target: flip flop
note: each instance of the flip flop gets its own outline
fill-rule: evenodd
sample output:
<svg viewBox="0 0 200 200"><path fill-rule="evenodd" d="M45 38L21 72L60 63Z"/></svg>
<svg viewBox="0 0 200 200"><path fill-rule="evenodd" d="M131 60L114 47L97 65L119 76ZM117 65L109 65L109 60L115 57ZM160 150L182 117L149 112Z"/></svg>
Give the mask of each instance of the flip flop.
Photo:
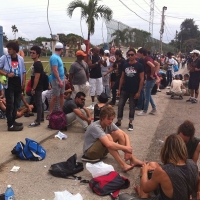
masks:
<svg viewBox="0 0 200 200"><path fill-rule="evenodd" d="M133 169L135 167L133 166L129 166L131 167L125 170L123 170L124 173L128 172L128 171Z"/></svg>

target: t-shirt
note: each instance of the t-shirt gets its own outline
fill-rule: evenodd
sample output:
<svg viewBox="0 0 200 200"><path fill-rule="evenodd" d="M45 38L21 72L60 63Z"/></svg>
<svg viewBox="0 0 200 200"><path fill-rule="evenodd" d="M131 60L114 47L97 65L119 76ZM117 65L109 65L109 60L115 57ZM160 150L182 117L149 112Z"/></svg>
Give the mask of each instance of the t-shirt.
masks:
<svg viewBox="0 0 200 200"><path fill-rule="evenodd" d="M193 77L194 76L198 78L199 76L200 78L200 71L195 71L195 67L196 68L200 69L200 60L198 57L197 59L192 62L191 61L190 68L192 68L189 73L191 74L189 75Z"/></svg>
<svg viewBox="0 0 200 200"><path fill-rule="evenodd" d="M60 79L63 80L64 80L64 68L62 60L59 55L55 54L53 54L50 58L50 63L52 74L52 80L57 80L53 72L52 67L52 66L56 66L58 67L58 71Z"/></svg>
<svg viewBox="0 0 200 200"><path fill-rule="evenodd" d="M88 73L89 72L87 63L83 61L80 62L76 61L75 62L74 61L70 67L69 72L69 73L73 75L72 84L75 85L81 85L86 83L87 82L87 78L86 73Z"/></svg>
<svg viewBox="0 0 200 200"><path fill-rule="evenodd" d="M149 56L147 56L144 58L145 68L146 79L147 81L150 80L154 80L149 76L151 76L151 72L152 68L147 64L147 62L151 62L153 65L154 63L153 59ZM152 76L156 77L155 74Z"/></svg>
<svg viewBox="0 0 200 200"><path fill-rule="evenodd" d="M95 78L93 79L101 78L102 77L101 72L101 68L100 64L96 65L94 66L96 67L90 68L89 73L90 71L90 78ZM93 56L91 57L92 63L93 64L94 64L100 60L100 57L98 56Z"/></svg>
<svg viewBox="0 0 200 200"><path fill-rule="evenodd" d="M188 158L191 159L192 159L195 151L200 141L200 138L193 137L195 138L190 139L186 145L188 153Z"/></svg>
<svg viewBox="0 0 200 200"><path fill-rule="evenodd" d="M11 56L11 65L10 72L14 73L16 75L13 77L9 77L8 80L8 88L12 88L18 90L16 91L21 91L21 86L20 71L20 66L18 64L18 57L12 58Z"/></svg>
<svg viewBox="0 0 200 200"><path fill-rule="evenodd" d="M63 112L66 114L72 113L74 110L75 109L79 108L83 108L84 106L84 102L82 105L78 105L76 104L74 99L68 99L70 100L65 100L63 108Z"/></svg>
<svg viewBox="0 0 200 200"><path fill-rule="evenodd" d="M94 143L95 142L100 138L106 135L107 134L111 134L112 131L115 131L119 129L113 122L111 125L111 126L105 128L107 129L103 130L102 126L100 124L100 120L99 120L95 122L94 122L87 127L87 132L86 130L85 135L83 149L83 153L85 153Z"/></svg>
<svg viewBox="0 0 200 200"><path fill-rule="evenodd" d="M129 62L125 62L124 66L123 67L123 71L125 74L124 79L124 83L122 87L122 90L126 92L132 93L134 94L138 92L140 80L140 73L144 72L143 66L139 63L137 62L134 64L129 64Z"/></svg>
<svg viewBox="0 0 200 200"><path fill-rule="evenodd" d="M119 79L120 79L122 73L124 62L125 64L125 59L123 58L119 59L121 60L116 60L113 65L113 67L115 70L116 74L116 78Z"/></svg>
<svg viewBox="0 0 200 200"><path fill-rule="evenodd" d="M184 83L180 80L173 80L172 82L172 86L174 87L171 88L171 92L178 93L182 92L181 91L181 87L183 84Z"/></svg>
<svg viewBox="0 0 200 200"><path fill-rule="evenodd" d="M167 64L168 62L167 66L168 64L168 69L166 70L173 70L173 66L174 66L178 65L177 61L173 58L169 58L167 57L165 61Z"/></svg>
<svg viewBox="0 0 200 200"><path fill-rule="evenodd" d="M36 88L33 89L38 90L43 90L44 76L43 66L41 62L42 61L36 61L36 63L35 61L31 67L31 87L33 88L35 76L35 73L39 73L40 75L38 83L36 87Z"/></svg>

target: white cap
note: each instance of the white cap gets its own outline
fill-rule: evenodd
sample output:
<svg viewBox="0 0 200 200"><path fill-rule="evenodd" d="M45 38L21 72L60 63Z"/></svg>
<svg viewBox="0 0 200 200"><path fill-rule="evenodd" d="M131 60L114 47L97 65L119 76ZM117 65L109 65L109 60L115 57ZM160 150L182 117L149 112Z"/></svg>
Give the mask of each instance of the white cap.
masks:
<svg viewBox="0 0 200 200"><path fill-rule="evenodd" d="M55 48L60 49L64 48L63 47L63 44L59 42L57 42L55 46Z"/></svg>
<svg viewBox="0 0 200 200"><path fill-rule="evenodd" d="M8 188L11 188L11 185L7 185Z"/></svg>
<svg viewBox="0 0 200 200"><path fill-rule="evenodd" d="M105 55L106 54L110 54L109 50L104 50Z"/></svg>
<svg viewBox="0 0 200 200"><path fill-rule="evenodd" d="M196 50L194 50L189 53L193 54L192 53L200 54L200 51L195 49Z"/></svg>

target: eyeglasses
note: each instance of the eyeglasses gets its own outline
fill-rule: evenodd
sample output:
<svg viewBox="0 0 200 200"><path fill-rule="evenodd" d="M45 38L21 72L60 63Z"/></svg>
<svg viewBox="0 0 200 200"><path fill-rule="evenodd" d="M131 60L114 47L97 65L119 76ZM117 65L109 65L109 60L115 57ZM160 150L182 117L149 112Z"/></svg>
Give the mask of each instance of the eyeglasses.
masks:
<svg viewBox="0 0 200 200"><path fill-rule="evenodd" d="M85 101L87 99L81 98L79 98L83 101Z"/></svg>
<svg viewBox="0 0 200 200"><path fill-rule="evenodd" d="M37 54L34 52L30 52L30 54Z"/></svg>
<svg viewBox="0 0 200 200"><path fill-rule="evenodd" d="M128 54L129 57L132 56L136 55L134 54Z"/></svg>

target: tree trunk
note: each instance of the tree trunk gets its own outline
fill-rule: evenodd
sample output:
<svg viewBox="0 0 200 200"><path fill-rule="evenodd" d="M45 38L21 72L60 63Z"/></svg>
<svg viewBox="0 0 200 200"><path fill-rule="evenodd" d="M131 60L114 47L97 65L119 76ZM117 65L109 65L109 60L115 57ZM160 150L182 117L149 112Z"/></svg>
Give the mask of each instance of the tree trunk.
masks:
<svg viewBox="0 0 200 200"><path fill-rule="evenodd" d="M88 39L90 42L90 30L88 28Z"/></svg>

